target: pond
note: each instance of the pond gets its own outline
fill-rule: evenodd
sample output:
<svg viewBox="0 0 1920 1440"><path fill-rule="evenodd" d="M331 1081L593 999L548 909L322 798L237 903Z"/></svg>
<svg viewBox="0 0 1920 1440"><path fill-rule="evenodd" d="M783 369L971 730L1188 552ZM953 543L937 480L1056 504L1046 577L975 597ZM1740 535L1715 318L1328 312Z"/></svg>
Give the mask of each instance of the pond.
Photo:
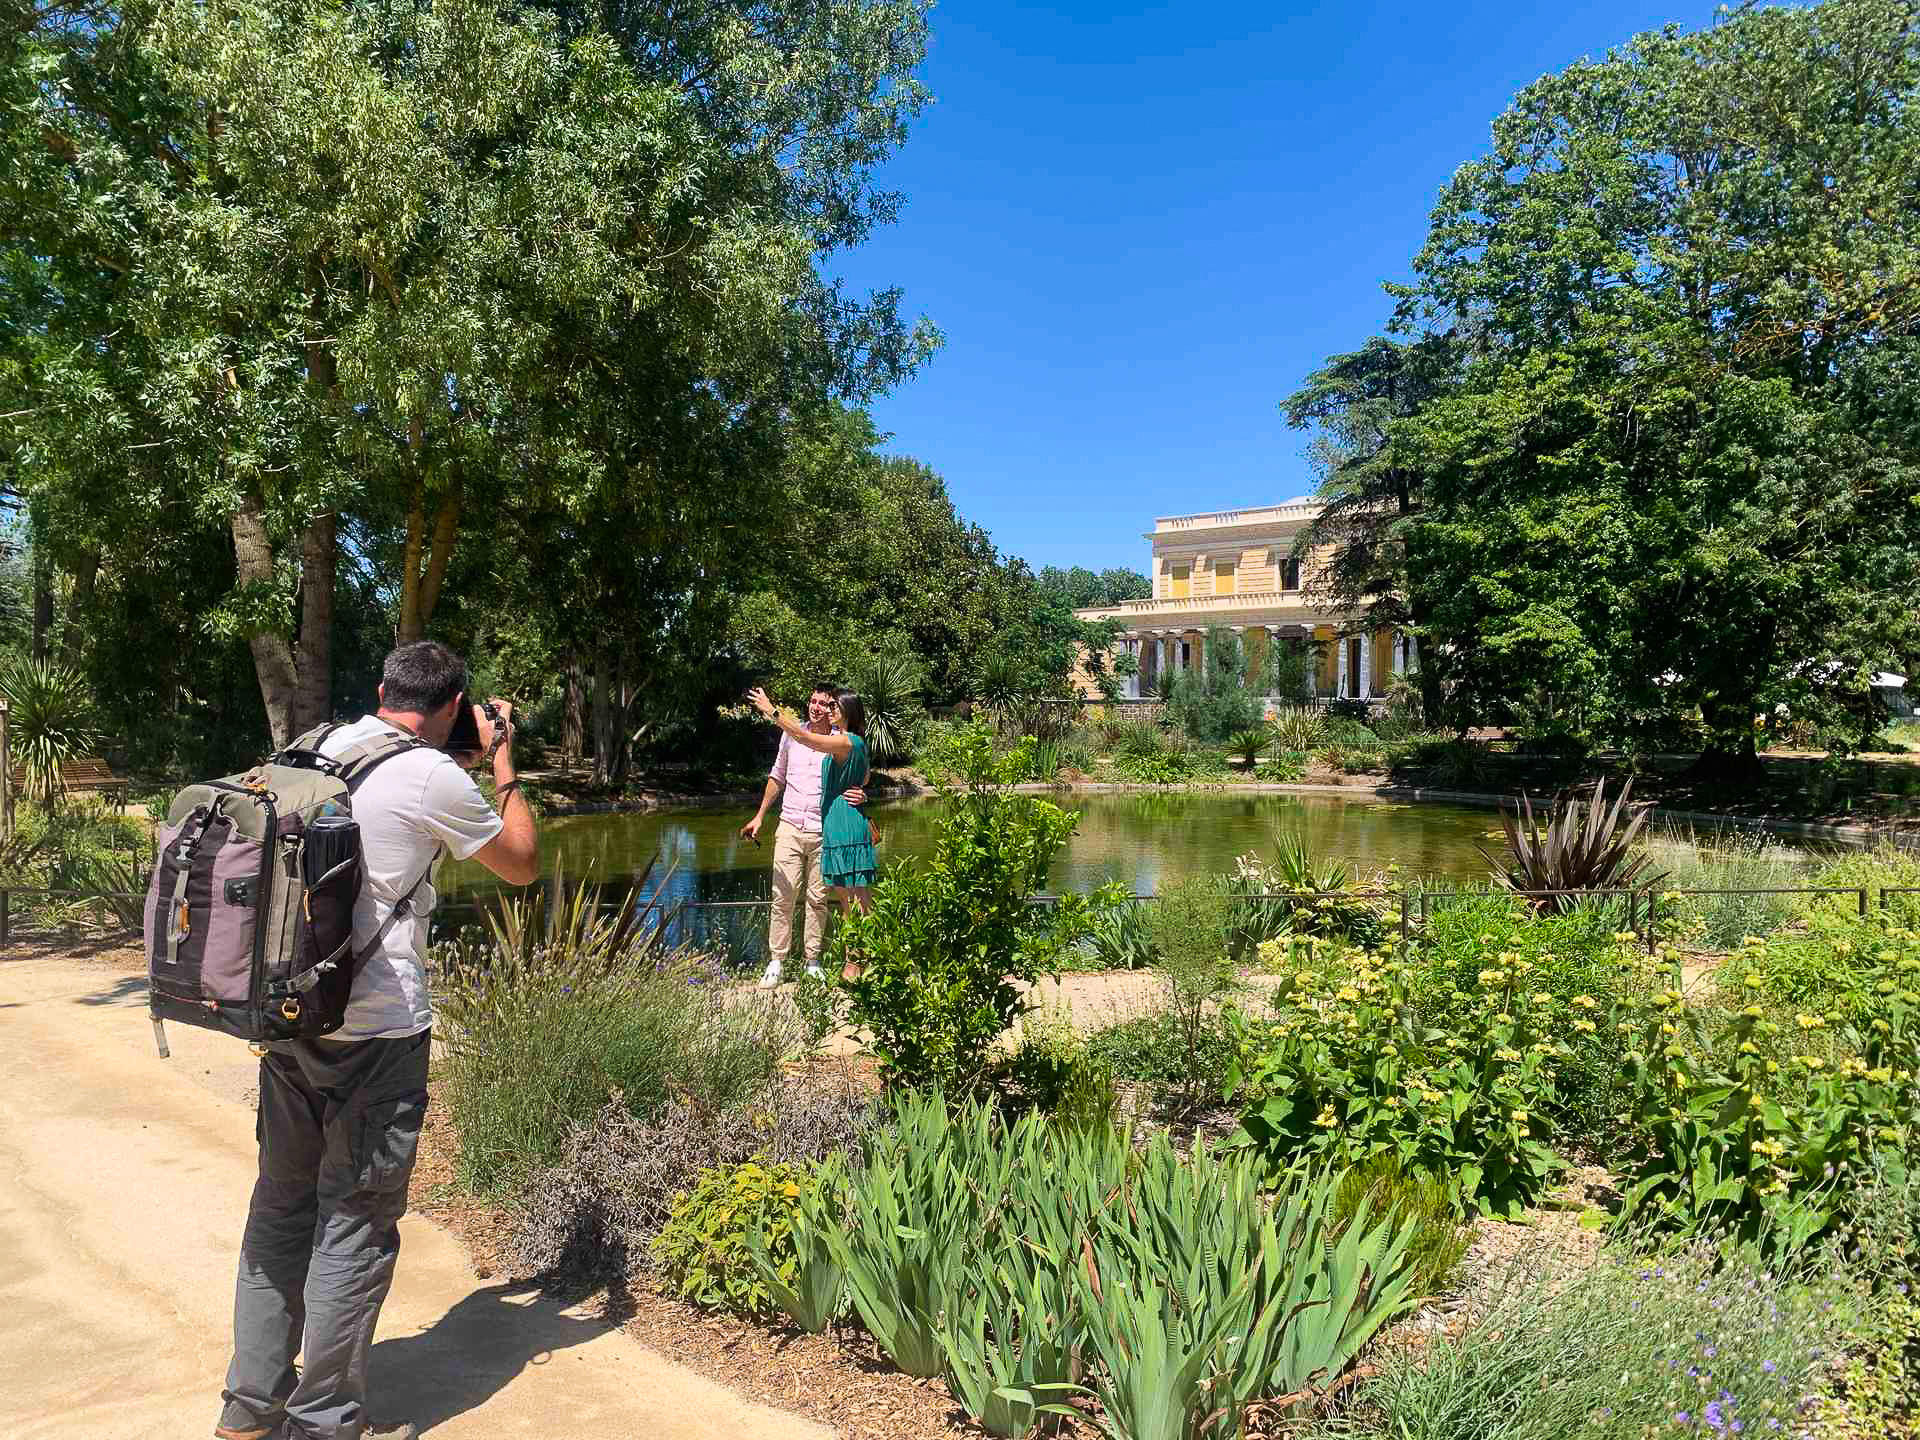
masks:
<svg viewBox="0 0 1920 1440"><path fill-rule="evenodd" d="M1270 855L1276 830L1302 830L1316 858L1343 860L1362 873L1397 862L1404 872L1470 882L1484 878L1488 867L1475 846L1499 850L1497 815L1490 810L1430 804L1410 805L1337 795L1198 793L1061 794L1059 802L1080 813L1078 831L1051 869L1050 890L1087 890L1112 878L1145 895L1187 875L1225 871L1243 853ZM630 883L655 856L662 857L653 884L671 863L670 893L677 899L698 902L762 899L769 895L773 829L771 819L758 846L738 834L752 809L691 809L555 818L541 824L545 873L621 886ZM869 809L880 836L883 866L929 852L941 802L933 798L876 803ZM441 884L448 897L478 898L499 888L482 867L470 863L447 866Z"/></svg>

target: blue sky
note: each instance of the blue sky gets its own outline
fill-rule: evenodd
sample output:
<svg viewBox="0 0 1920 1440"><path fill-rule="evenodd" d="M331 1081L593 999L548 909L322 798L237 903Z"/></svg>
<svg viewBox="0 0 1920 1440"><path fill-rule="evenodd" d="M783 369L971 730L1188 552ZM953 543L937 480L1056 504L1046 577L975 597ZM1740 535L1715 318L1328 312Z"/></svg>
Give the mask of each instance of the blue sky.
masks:
<svg viewBox="0 0 1920 1440"><path fill-rule="evenodd" d="M873 406L889 447L941 471L960 513L990 530L1001 549L1040 565L1145 566L1145 531L1154 515L1273 502L1312 490L1303 434L1286 429L1277 403L1328 355L1352 348L1384 326L1392 309L1381 282L1406 278L1438 189L1458 166L1485 152L1491 121L1529 81L1669 21L1694 29L1711 21L1710 5L1484 4L1040 6L949 0L935 8L925 77L936 98L882 178L909 197L904 217L836 267L854 288L901 284L911 313L925 313L946 333L947 345L920 375Z"/></svg>

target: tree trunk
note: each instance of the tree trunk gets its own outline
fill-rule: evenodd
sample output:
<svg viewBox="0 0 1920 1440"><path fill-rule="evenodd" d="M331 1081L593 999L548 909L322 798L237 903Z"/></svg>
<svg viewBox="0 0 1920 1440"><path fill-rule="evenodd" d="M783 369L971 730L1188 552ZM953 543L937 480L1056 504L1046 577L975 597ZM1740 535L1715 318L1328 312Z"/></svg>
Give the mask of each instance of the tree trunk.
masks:
<svg viewBox="0 0 1920 1440"><path fill-rule="evenodd" d="M337 515L330 511L314 516L302 537L301 610L297 662L297 684L293 721L293 733L303 732L331 719L331 639L334 591L337 567Z"/></svg>
<svg viewBox="0 0 1920 1440"><path fill-rule="evenodd" d="M291 645L283 634L257 628L247 636L267 714L272 744L276 749L286 744L293 734L296 681ZM274 576L274 558L259 496L248 493L231 517L239 588L271 586Z"/></svg>
<svg viewBox="0 0 1920 1440"><path fill-rule="evenodd" d="M585 755L585 741L583 708L585 696L583 668L576 659L566 666L565 676L566 692L565 715L563 724L562 747L563 754L573 760L578 760Z"/></svg>
<svg viewBox="0 0 1920 1440"><path fill-rule="evenodd" d="M48 635L53 625L54 597L50 562L46 559L44 550L37 542L33 548L32 572L33 612L31 651L34 662L43 663L48 657Z"/></svg>
<svg viewBox="0 0 1920 1440"><path fill-rule="evenodd" d="M101 560L98 550L85 552L74 572L71 596L63 624L61 645L63 664L78 668L81 658L82 624L91 611Z"/></svg>
<svg viewBox="0 0 1920 1440"><path fill-rule="evenodd" d="M603 648L595 658L594 727L595 754L592 784L618 787L626 779L628 750L625 733L630 704L629 690L622 677L619 661L610 648Z"/></svg>
<svg viewBox="0 0 1920 1440"><path fill-rule="evenodd" d="M416 479L409 508L403 564L401 617L396 641L403 646L426 637L457 535L462 505L462 488L457 478L450 481L435 510L431 535L426 534L426 500L424 480Z"/></svg>
<svg viewBox="0 0 1920 1440"><path fill-rule="evenodd" d="M1753 724L1754 706L1750 700L1730 699L1716 693L1703 699L1701 709L1709 736L1708 745L1684 773L1684 778L1700 784L1749 787L1764 781L1765 768L1758 759L1755 728Z"/></svg>

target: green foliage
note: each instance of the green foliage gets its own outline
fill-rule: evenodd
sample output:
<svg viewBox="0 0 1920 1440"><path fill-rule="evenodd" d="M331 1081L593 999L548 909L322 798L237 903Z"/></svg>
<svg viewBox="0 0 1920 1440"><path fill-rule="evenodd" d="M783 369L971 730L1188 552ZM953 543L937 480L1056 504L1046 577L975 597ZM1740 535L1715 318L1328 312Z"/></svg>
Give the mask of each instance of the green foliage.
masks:
<svg viewBox="0 0 1920 1440"><path fill-rule="evenodd" d="M1234 1427L1251 1401L1332 1383L1366 1342L1410 1303L1409 1224L1371 1213L1339 1225L1328 1180L1289 1188L1269 1207L1260 1197L1255 1167L1200 1145L1184 1160L1161 1135L1139 1151L1113 1127L1061 1128L1032 1111L1007 1123L990 1107L908 1094L898 1098L893 1133L870 1140L839 1205L824 1205L796 1225L795 1242L806 1251L816 1230L844 1273L852 1304L885 1355L908 1374L941 1375L974 1419L997 1435L1023 1436L1071 1386L1087 1382L1102 1398L1108 1434L1143 1440L1197 1440L1217 1413Z"/></svg>
<svg viewBox="0 0 1920 1440"><path fill-rule="evenodd" d="M1035 1108L1060 1124L1079 1127L1112 1126L1117 1102L1107 1062L1093 1054L1067 1008L1029 1010L1021 1016L1021 1041L1012 1056L1001 1066L996 1080L1007 1101L1016 1109Z"/></svg>
<svg viewBox="0 0 1920 1440"><path fill-rule="evenodd" d="M1655 1434L1733 1435L1808 1434L1812 1407L1837 1347L1844 1343L1851 1298L1844 1282L1786 1276L1746 1256L1724 1257L1703 1245L1647 1257L1618 1249L1564 1282L1534 1263L1508 1278L1491 1310L1460 1334L1424 1347L1382 1355L1378 1376L1362 1384L1355 1398L1356 1436L1406 1440L1564 1440L1571 1436L1634 1440Z"/></svg>
<svg viewBox="0 0 1920 1440"><path fill-rule="evenodd" d="M1578 698L1582 730L1650 744L1699 725L1714 760L1705 774L1751 779L1756 717L1781 704L1865 731L1875 668L1907 669L1920 639L1912 607L1891 602L1920 583L1915 414L1904 402L1920 359L1909 308L1885 300L1920 269L1920 223L1878 223L1912 168L1911 98L1920 80L1920 48L1905 0L1832 0L1820 5L1739 9L1694 31L1655 30L1530 84L1494 122L1491 147L1454 171L1442 190L1395 323L1457 353L1434 393L1381 425L1404 471L1398 503L1381 507L1396 542L1388 585L1422 621L1421 667L1441 672L1460 715L1489 712L1536 688ZM1871 266L1836 264L1866 227L1879 233ZM1808 525L1830 539L1806 546Z"/></svg>
<svg viewBox="0 0 1920 1440"><path fill-rule="evenodd" d="M1115 768L1124 779L1143 784L1182 784L1193 777L1195 767L1192 752L1176 741L1170 741L1150 752L1124 751L1116 757Z"/></svg>
<svg viewBox="0 0 1920 1440"><path fill-rule="evenodd" d="M1920 1132L1920 934L1888 922L1867 944L1836 957L1830 973L1844 974L1848 989L1773 1020L1758 1003L1730 1013L1685 997L1675 985L1623 1010L1634 1117L1648 1150L1626 1195L1626 1215L1686 1232L1725 1230L1770 1246L1794 1251L1839 1227L1848 1214L1856 1180L1882 1161L1912 1155ZM1732 961L1749 991L1764 995L1781 974L1770 959L1774 942L1754 940Z"/></svg>
<svg viewBox="0 0 1920 1440"><path fill-rule="evenodd" d="M1090 919L1090 933L1082 943L1083 967L1098 970L1134 970L1146 968L1152 964L1156 954L1144 910L1152 901L1138 901L1123 893L1112 892L1106 900L1096 900Z"/></svg>
<svg viewBox="0 0 1920 1440"><path fill-rule="evenodd" d="M1193 741L1220 742L1241 731L1258 728L1262 715L1261 699L1248 684L1245 656L1238 635L1223 627L1211 627L1205 634L1206 665L1204 678L1198 671L1183 672L1175 681L1166 710L1173 724Z"/></svg>
<svg viewBox="0 0 1920 1440"><path fill-rule="evenodd" d="M1309 752L1319 749L1329 739L1329 723L1325 711L1313 707L1291 706L1278 709L1269 725L1275 745L1282 751Z"/></svg>
<svg viewBox="0 0 1920 1440"><path fill-rule="evenodd" d="M145 873L149 869L153 842L147 827L133 817L111 812L88 796L54 811L25 800L17 806L13 840L0 848L0 883L76 893L69 895L13 895L12 923L18 928L37 927L68 933L99 934L140 930L143 922Z"/></svg>
<svg viewBox="0 0 1920 1440"><path fill-rule="evenodd" d="M1258 763L1263 753L1271 742L1269 730L1256 726L1241 730L1228 737L1226 744L1229 754L1245 763L1250 769Z"/></svg>
<svg viewBox="0 0 1920 1440"><path fill-rule="evenodd" d="M1408 1251L1414 1293L1426 1298L1446 1293L1472 1242L1471 1232L1459 1224L1444 1183L1432 1175L1407 1175L1394 1157L1382 1155L1343 1173L1333 1196L1333 1218L1337 1224L1368 1215L1395 1215L1410 1221L1414 1227Z"/></svg>
<svg viewBox="0 0 1920 1440"><path fill-rule="evenodd" d="M1453 1034L1468 1035L1483 1024L1491 991L1498 1011L1512 986L1524 986L1533 1001L1541 998L1570 1023L1561 1027L1554 1093L1547 1111L1563 1141L1611 1154L1621 1142L1618 1007L1634 994L1642 961L1634 935L1616 930L1613 917L1606 908L1583 908L1561 914L1539 913L1515 897L1493 894L1453 899L1436 906L1420 940L1416 965L1410 973L1409 995L1421 1024Z"/></svg>
<svg viewBox="0 0 1920 1440"><path fill-rule="evenodd" d="M59 774L61 764L99 753L102 737L97 724L95 707L85 678L75 670L51 661L15 660L0 671L0 693L9 703L8 734L12 762L24 772L24 791L29 798L52 809L66 793Z"/></svg>
<svg viewBox="0 0 1920 1440"><path fill-rule="evenodd" d="M1156 958L1155 967L1166 989L1166 1008L1179 1037L1185 1056L1178 1096L1181 1103L1191 1108L1219 1094L1201 1059L1211 1013L1240 986L1229 945L1235 907L1225 884L1210 877L1191 877L1167 888L1156 898L1145 919Z"/></svg>
<svg viewBox="0 0 1920 1440"><path fill-rule="evenodd" d="M1279 750L1261 763L1256 773L1262 782L1286 784L1298 782L1306 776L1309 757L1304 752Z"/></svg>
<svg viewBox="0 0 1920 1440"><path fill-rule="evenodd" d="M1652 864L1663 872L1661 888L1668 891L1703 890L1775 889L1812 884L1805 859L1775 842L1761 832L1735 832L1703 836L1668 825L1648 836L1642 845ZM1660 933L1708 950L1731 950L1749 936L1768 936L1785 924L1795 911L1796 898L1789 894L1761 895L1666 895L1660 906Z"/></svg>
<svg viewBox="0 0 1920 1440"><path fill-rule="evenodd" d="M1808 883L1815 886L1864 887L1874 892L1869 899L1906 926L1920 926L1920 856L1888 845L1869 851L1846 853L1827 862ZM1853 896L1838 895L1818 897L1797 897L1795 902L1803 914L1812 911L1838 912L1851 908L1856 901ZM1905 889L1915 893L1880 895L1882 889Z"/></svg>
<svg viewBox="0 0 1920 1440"><path fill-rule="evenodd" d="M1291 969L1274 995L1274 1024L1242 1018L1238 1058L1229 1088L1243 1103L1239 1140L1275 1174L1365 1163L1389 1155L1410 1175L1434 1177L1444 1184L1457 1212L1480 1211L1514 1218L1541 1193L1561 1163L1549 1144L1557 1062L1575 1022L1511 973L1490 974L1476 1023L1457 1032L1416 1021L1410 964L1357 954L1332 963Z"/></svg>
<svg viewBox="0 0 1920 1440"><path fill-rule="evenodd" d="M892 763L910 754L915 731L925 718L918 701L924 684L921 667L910 658L894 652L883 651L857 657L846 668L845 684L857 693L865 706L866 738L875 765Z"/></svg>
<svg viewBox="0 0 1920 1440"><path fill-rule="evenodd" d="M1222 1093L1235 1059L1236 1032L1220 1010L1203 1013L1197 1046L1185 1023L1171 1007L1161 1006L1143 1014L1100 1028L1088 1037L1089 1053L1109 1067L1115 1077L1150 1084L1158 1094Z"/></svg>
<svg viewBox="0 0 1920 1440"><path fill-rule="evenodd" d="M1275 831L1272 861L1266 863L1251 855L1238 859L1233 884L1246 893L1314 895L1318 898L1280 899L1266 902L1270 917L1255 924L1249 909L1247 922L1256 941L1271 938L1283 928L1289 934L1333 938L1365 946L1379 945L1386 933L1382 899L1365 898L1355 892L1382 888L1358 883L1344 863L1336 860L1316 861L1304 833L1294 828Z"/></svg>
<svg viewBox="0 0 1920 1440"><path fill-rule="evenodd" d="M747 1316L765 1316L776 1310L770 1282L785 1287L781 1298L792 1299L800 1269L793 1239L794 1222L820 1187L815 1176L798 1165L772 1163L760 1155L731 1168L703 1170L695 1187L676 1196L668 1220L651 1244L663 1280L678 1296L703 1308L724 1310Z"/></svg>
<svg viewBox="0 0 1920 1440"><path fill-rule="evenodd" d="M542 915L538 901L512 898L493 919L492 943L450 965L437 1005L445 1023L450 1112L460 1137L460 1175L475 1193L492 1199L509 1195L537 1168L559 1160L570 1133L588 1122L617 1094L637 1116L650 1113L674 1093L688 1094L708 1106L723 1107L763 1087L796 1043L789 1018L769 1004L726 1002L719 993L718 976L698 956L666 949L629 920L633 906L602 915L595 891L582 887L568 903Z"/></svg>
<svg viewBox="0 0 1920 1440"><path fill-rule="evenodd" d="M1650 855L1635 852L1637 838L1653 810L1645 804L1628 811L1632 780L1627 781L1611 807L1606 804L1605 780L1595 782L1591 798L1585 801L1564 796L1556 799L1550 819L1537 825L1528 796L1520 796L1524 822L1503 804L1500 814L1510 853L1506 864L1489 856L1497 882L1511 889L1578 891L1634 888L1652 861ZM1535 901L1544 909L1565 910L1577 903L1575 896L1557 895Z"/></svg>
<svg viewBox="0 0 1920 1440"><path fill-rule="evenodd" d="M1009 793L1006 787L1030 772L1031 739L1000 757L984 724L957 731L952 743L961 786L942 787L944 812L935 825L932 852L925 864L893 866L875 884L870 912L849 917L833 941L837 959L858 958L863 972L843 986L850 1022L870 1032L874 1049L897 1084L941 1083L957 1095L982 1079L993 1044L1024 1006L1020 985L1058 972L1063 955L1092 928L1089 898L1072 893L1045 907L1027 903L1044 886L1052 860L1074 831L1077 816L1037 797Z"/></svg>

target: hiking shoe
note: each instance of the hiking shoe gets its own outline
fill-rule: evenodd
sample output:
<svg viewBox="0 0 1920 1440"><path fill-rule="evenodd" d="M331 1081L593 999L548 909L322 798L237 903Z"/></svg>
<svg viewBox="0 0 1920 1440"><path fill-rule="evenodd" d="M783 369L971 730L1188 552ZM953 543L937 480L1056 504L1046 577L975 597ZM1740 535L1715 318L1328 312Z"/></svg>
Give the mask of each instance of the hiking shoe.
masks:
<svg viewBox="0 0 1920 1440"><path fill-rule="evenodd" d="M816 979L824 979L824 971L820 965L816 963L807 965L805 973L811 978Z"/></svg>
<svg viewBox="0 0 1920 1440"><path fill-rule="evenodd" d="M782 963L778 960L772 960L766 967L759 982L759 989L773 989L780 983L782 971Z"/></svg>

